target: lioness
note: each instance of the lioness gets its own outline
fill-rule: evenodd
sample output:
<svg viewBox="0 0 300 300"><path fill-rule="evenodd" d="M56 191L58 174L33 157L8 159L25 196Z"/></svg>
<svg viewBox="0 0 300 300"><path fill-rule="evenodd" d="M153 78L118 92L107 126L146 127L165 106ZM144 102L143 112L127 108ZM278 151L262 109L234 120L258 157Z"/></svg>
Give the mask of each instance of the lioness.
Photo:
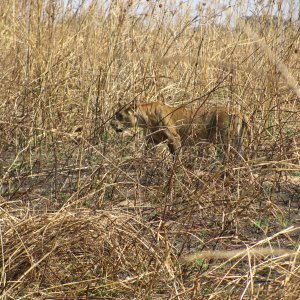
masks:
<svg viewBox="0 0 300 300"><path fill-rule="evenodd" d="M202 142L221 143L227 151L232 146L240 153L242 145L242 140L245 129L250 135L251 133L247 117L238 112L236 108L230 108L223 106L215 106L210 108L198 107L200 108L179 106L180 107L173 107L166 105L161 102L152 102L152 103L132 105L123 108L114 115L111 125L117 132L121 132L128 128L138 127L143 128L146 137L147 143L152 142L156 144L166 142L171 153L175 158L182 145L194 145Z"/></svg>

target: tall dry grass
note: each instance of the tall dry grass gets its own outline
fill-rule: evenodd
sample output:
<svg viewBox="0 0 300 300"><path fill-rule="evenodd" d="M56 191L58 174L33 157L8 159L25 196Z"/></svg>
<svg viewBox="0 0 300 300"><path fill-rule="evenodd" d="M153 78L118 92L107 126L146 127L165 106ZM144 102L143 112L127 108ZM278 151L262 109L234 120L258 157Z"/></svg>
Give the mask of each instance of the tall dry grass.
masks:
<svg viewBox="0 0 300 300"><path fill-rule="evenodd" d="M245 19L247 1L236 1L233 8L214 1L200 4L194 9L189 1L84 1L78 2L12 0L1 3L0 10L0 218L1 272L0 289L3 299L240 299L299 299L299 223L300 179L299 156L299 21L297 4L269 1L264 7L259 1L252 9L255 16ZM221 164L216 150L206 146L201 155L197 149L188 148L183 151L180 165L174 165L163 144L148 152L144 151L144 139L139 132L118 137L109 127L109 121L118 107L131 101L148 102L157 99L172 104L206 105L217 103L239 106L241 111L249 115L254 131L254 147L249 159Z"/></svg>

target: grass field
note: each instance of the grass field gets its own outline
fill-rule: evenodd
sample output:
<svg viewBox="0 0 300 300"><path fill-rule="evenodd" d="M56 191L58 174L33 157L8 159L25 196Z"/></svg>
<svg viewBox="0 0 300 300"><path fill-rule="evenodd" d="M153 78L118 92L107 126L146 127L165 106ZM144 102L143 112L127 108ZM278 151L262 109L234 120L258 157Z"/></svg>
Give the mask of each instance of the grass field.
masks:
<svg viewBox="0 0 300 300"><path fill-rule="evenodd" d="M226 1L204 1L192 9L189 1L122 0L118 1L83 1L75 6L74 1L12 0L2 2L0 8L0 230L1 271L0 290L1 299L282 299L300 299L300 165L300 53L299 6L298 2L258 1L252 9L253 17L246 17L248 1L238 0L233 7L220 5ZM171 105L184 104L198 106L214 104L235 105L250 118L254 134L253 147L248 159L221 162L218 151L209 145L203 147L201 156L193 146L182 150L179 163L174 163L164 144L145 152L145 142L141 132L134 132L118 135L109 126L110 119L121 106L132 101L147 103L158 99Z"/></svg>

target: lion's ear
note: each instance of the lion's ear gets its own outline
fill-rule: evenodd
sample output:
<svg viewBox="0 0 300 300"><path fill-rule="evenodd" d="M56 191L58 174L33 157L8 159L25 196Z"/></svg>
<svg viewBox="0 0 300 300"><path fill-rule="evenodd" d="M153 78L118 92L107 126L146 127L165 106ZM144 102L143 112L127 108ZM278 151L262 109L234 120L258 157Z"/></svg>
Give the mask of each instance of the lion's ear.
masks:
<svg viewBox="0 0 300 300"><path fill-rule="evenodd" d="M134 107L131 106L126 109L126 110L128 114L133 114L134 116L135 112Z"/></svg>

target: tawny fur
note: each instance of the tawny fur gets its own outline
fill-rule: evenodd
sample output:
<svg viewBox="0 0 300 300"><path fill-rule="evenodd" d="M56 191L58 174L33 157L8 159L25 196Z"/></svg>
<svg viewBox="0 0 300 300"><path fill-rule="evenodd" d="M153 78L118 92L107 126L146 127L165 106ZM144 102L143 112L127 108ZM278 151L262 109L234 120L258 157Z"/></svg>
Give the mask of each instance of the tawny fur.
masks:
<svg viewBox="0 0 300 300"><path fill-rule="evenodd" d="M175 155L182 146L194 145L203 142L220 143L225 146L224 148L229 149L229 145L233 147L240 153L245 131L249 134L251 140L251 131L248 120L246 116L238 112L237 108L217 105L208 108L200 107L199 108L182 106L176 107L172 107L159 102L152 102L152 103L133 105L124 108L115 114L114 118L111 122L112 127L117 131L122 131L128 128L137 127L143 128L148 143L153 142L157 144L162 142L166 142L171 153Z"/></svg>

